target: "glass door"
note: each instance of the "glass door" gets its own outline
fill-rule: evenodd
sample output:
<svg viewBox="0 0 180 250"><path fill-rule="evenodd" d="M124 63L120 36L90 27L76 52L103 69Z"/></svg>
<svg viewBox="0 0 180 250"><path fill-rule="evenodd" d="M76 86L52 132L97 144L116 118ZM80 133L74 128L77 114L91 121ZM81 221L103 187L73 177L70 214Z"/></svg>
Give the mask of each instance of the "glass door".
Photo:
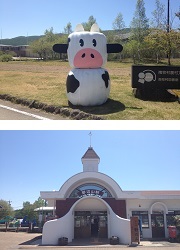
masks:
<svg viewBox="0 0 180 250"><path fill-rule="evenodd" d="M101 211L95 211L97 212L91 211L77 211L75 212L74 221L74 238L88 238L92 237L107 238L107 212Z"/></svg>
<svg viewBox="0 0 180 250"><path fill-rule="evenodd" d="M90 212L75 212L74 223L74 238L90 238L91 236L91 217L89 213Z"/></svg>
<svg viewBox="0 0 180 250"><path fill-rule="evenodd" d="M164 214L152 214L151 217L152 233L152 238L164 238L165 236L164 218Z"/></svg>

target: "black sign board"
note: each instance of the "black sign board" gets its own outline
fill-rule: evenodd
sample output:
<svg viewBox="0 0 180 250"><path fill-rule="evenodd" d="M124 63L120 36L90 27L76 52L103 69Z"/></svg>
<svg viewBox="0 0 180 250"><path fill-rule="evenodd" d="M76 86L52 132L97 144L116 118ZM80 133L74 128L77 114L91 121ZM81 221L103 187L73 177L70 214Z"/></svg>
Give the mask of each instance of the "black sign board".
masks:
<svg viewBox="0 0 180 250"><path fill-rule="evenodd" d="M132 68L132 88L141 88L145 87L149 88L168 89L180 89L180 66L153 66L141 66L133 65Z"/></svg>
<svg viewBox="0 0 180 250"><path fill-rule="evenodd" d="M82 190L81 192L81 189L78 193L79 198L80 197L87 196L97 196L102 197L103 196L103 192L99 190L92 189L88 189L86 190Z"/></svg>

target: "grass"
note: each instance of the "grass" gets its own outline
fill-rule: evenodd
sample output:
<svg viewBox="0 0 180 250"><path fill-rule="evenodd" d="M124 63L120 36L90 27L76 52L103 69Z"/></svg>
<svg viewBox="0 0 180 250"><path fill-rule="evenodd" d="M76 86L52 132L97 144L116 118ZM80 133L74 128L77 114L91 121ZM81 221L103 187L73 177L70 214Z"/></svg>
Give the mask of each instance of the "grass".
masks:
<svg viewBox="0 0 180 250"><path fill-rule="evenodd" d="M58 106L69 107L67 98L66 95L66 77L70 69L68 62L43 62L27 61L25 62L17 61L15 62L0 62L0 94L9 94L17 97L30 99L49 104ZM71 108L77 108L85 112L97 115L109 120L179 120L180 118L179 106L178 102L157 102L140 100L134 97L132 93L131 82L131 63L108 62L106 66L111 78L111 90L109 99L105 105L93 107L70 107ZM175 61L175 65L180 65L180 61Z"/></svg>

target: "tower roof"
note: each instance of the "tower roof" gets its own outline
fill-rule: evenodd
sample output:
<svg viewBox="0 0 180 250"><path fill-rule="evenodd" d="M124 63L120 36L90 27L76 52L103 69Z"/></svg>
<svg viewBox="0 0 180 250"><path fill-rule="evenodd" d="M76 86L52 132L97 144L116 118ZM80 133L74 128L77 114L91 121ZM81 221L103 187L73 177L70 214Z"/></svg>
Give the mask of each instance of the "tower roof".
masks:
<svg viewBox="0 0 180 250"><path fill-rule="evenodd" d="M99 157L93 149L94 148L90 147L88 149L83 156L82 159L101 159Z"/></svg>

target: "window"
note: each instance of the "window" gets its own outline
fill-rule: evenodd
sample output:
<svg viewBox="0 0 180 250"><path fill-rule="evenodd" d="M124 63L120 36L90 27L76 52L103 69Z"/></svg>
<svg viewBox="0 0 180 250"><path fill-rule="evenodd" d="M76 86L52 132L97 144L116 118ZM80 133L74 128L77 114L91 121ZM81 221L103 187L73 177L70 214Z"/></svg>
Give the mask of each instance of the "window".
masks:
<svg viewBox="0 0 180 250"><path fill-rule="evenodd" d="M142 224L142 228L149 228L149 224L148 211L132 211L132 216L138 216L138 217Z"/></svg>
<svg viewBox="0 0 180 250"><path fill-rule="evenodd" d="M104 187L98 184L92 183L86 183L88 184L84 184L74 189L72 193L71 193L69 197L72 198L81 198L87 196L97 196L101 198L103 198L112 197L111 193Z"/></svg>
<svg viewBox="0 0 180 250"><path fill-rule="evenodd" d="M167 227L170 226L175 226L175 216L178 215L180 216L180 210L173 210L175 211L172 210L167 212L169 213L166 215L167 221Z"/></svg>

